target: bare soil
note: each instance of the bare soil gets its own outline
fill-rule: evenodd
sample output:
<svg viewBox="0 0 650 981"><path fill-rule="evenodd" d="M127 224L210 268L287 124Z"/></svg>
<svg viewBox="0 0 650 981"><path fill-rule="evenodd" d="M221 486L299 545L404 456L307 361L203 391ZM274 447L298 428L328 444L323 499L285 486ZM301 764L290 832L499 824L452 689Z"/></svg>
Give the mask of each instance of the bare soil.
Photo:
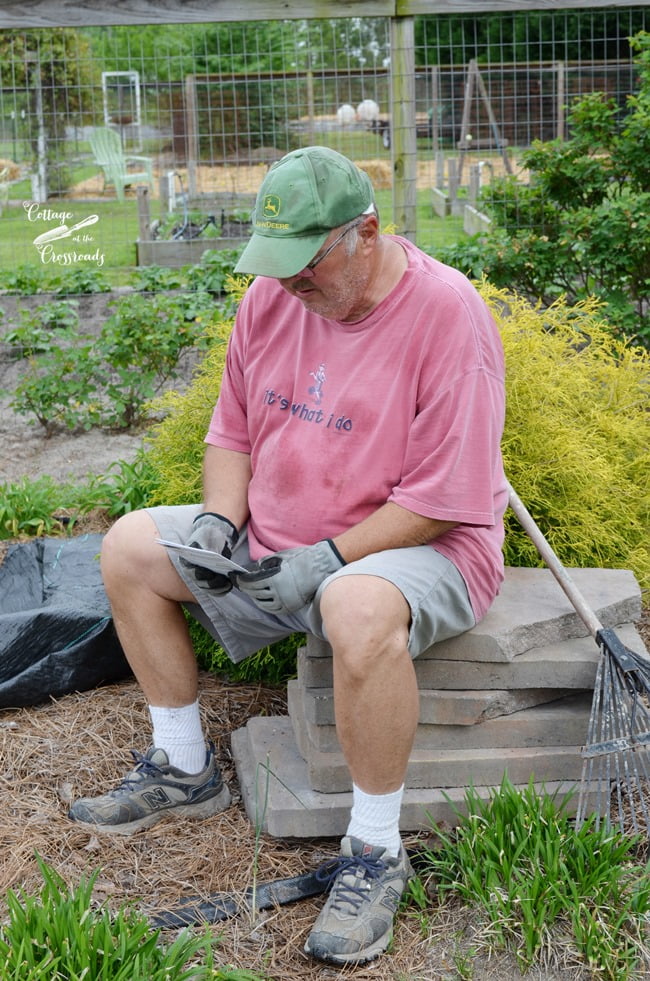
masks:
<svg viewBox="0 0 650 981"><path fill-rule="evenodd" d="M95 429L89 432L72 433L63 429L47 437L43 428L33 418L17 414L10 405L12 395L26 365L2 339L17 320L16 313L22 308L31 308L49 301L47 294L32 297L1 296L0 302L4 315L0 332L0 484L18 482L25 478L31 480L47 475L63 483L83 484L89 477L104 475L111 464L119 460L132 461L144 439L145 431L110 431ZM83 332L91 334L98 329L110 310L109 305L115 298L115 294L94 294L76 298ZM185 352L179 365L179 377L171 384L181 390L190 380L196 357L190 352Z"/></svg>

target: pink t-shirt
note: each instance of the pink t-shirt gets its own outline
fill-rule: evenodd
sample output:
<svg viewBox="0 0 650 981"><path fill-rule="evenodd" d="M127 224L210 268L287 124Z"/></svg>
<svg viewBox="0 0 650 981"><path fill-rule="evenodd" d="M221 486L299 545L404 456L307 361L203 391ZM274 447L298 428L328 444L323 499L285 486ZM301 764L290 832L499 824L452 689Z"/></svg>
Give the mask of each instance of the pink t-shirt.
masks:
<svg viewBox="0 0 650 981"><path fill-rule="evenodd" d="M482 617L496 594L503 577L503 517L508 495L499 451L504 419L504 360L498 330L483 300L464 275L425 255L406 239L397 239L408 255L408 267L398 284L376 308L358 323L346 324L311 314L274 279L259 277L252 283L240 306L230 343L221 391L205 442L251 455L249 543L252 557L337 536L388 501L424 516L461 523L435 541L436 548L454 562L465 579L476 618Z"/></svg>

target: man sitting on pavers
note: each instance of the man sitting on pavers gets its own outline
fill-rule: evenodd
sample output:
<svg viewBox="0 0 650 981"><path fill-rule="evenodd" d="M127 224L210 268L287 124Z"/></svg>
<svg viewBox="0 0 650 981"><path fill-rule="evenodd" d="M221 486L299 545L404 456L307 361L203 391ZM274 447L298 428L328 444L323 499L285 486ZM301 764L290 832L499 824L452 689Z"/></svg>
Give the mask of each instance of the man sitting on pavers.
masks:
<svg viewBox="0 0 650 981"><path fill-rule="evenodd" d="M235 662L293 632L308 632L327 640L333 649L336 731L353 783L353 807L329 895L304 948L313 956L336 964L362 963L381 955L391 939L395 910L412 872L398 830L408 761L418 720L418 690L412 659L436 642L471 629L489 608L503 578L502 541L507 492L500 451L504 412L503 354L496 326L482 299L464 276L422 253L405 238L382 234L368 175L332 149L312 147L289 153L270 169L257 196L252 235L235 270L256 275L238 310L220 393L206 438L203 504L155 508L124 515L105 536L101 566L120 641L149 704L153 730L151 747L114 791L75 802L70 817L97 830L128 834L171 814L205 818L227 808L230 799L199 718L197 669L182 607L193 610ZM215 573L180 558L156 539L189 544L223 554L250 572Z"/></svg>

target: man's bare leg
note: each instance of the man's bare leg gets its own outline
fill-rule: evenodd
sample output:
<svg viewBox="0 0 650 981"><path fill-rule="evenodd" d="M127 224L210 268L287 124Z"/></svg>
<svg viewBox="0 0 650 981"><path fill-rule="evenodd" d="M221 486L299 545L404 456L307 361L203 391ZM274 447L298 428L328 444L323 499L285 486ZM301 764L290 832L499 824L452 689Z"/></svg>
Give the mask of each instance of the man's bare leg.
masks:
<svg viewBox="0 0 650 981"><path fill-rule="evenodd" d="M102 572L116 627L123 649L148 702L153 726L153 745L144 757L137 757L136 766L116 788L98 797L78 799L69 810L70 817L99 831L128 835L152 825L170 812L184 817L205 818L223 811L230 803L230 794L217 765L213 749L206 746L198 704L198 675L196 662L181 603L193 599L170 562L163 547L156 543L157 529L147 512L133 512L118 521L105 537L102 553Z"/></svg>
<svg viewBox="0 0 650 981"><path fill-rule="evenodd" d="M174 707L187 705L195 701L197 694L197 666L185 618L180 603L194 599L172 566L164 548L155 542L158 532L150 516L142 510L124 515L104 537L101 564L105 587L111 604L116 630L128 661L150 705Z"/></svg>
<svg viewBox="0 0 650 981"><path fill-rule="evenodd" d="M405 774L418 720L419 696L414 670L407 648L410 610L402 594L393 585L378 577L353 575L337 578L327 586L320 601L323 619L333 651L335 712L338 737L353 779L353 805L347 831L341 845L342 864L325 903L306 942L305 950L316 958L340 964L363 962L381 954L390 942L397 905L412 873L399 833L399 819Z"/></svg>
<svg viewBox="0 0 650 981"><path fill-rule="evenodd" d="M340 577L327 587L321 600L321 610L329 641L333 649L334 691L337 734L354 783L368 794L386 794L396 790L403 784L419 716L419 693L413 665L407 646L410 617L410 609L403 595L392 583L378 577L360 575Z"/></svg>

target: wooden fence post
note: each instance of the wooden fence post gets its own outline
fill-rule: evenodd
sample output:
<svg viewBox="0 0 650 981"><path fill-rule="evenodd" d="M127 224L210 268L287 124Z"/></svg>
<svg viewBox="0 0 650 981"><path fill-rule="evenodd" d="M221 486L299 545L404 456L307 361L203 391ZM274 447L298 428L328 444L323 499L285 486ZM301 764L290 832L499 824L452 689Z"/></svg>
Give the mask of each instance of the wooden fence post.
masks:
<svg viewBox="0 0 650 981"><path fill-rule="evenodd" d="M391 147L393 174L393 219L400 233L415 243L416 237L417 156L416 149L414 22L413 17L396 17L391 19Z"/></svg>

